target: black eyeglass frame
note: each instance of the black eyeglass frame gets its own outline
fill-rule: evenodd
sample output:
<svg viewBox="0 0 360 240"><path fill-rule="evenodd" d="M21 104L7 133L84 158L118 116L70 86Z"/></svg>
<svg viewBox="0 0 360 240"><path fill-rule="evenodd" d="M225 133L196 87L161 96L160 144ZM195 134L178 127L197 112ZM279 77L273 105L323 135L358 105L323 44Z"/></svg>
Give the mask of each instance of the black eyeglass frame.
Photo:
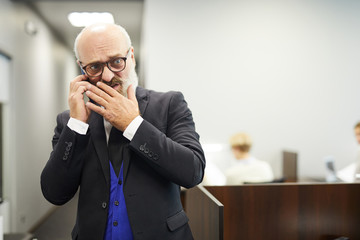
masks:
<svg viewBox="0 0 360 240"><path fill-rule="evenodd" d="M109 70L115 73L117 73L123 71L126 67L126 62L129 56L128 56L131 52L131 47L130 47L127 52L126 56L124 57L115 57L113 58L109 61L101 63L102 62L95 63L91 63L84 66L82 66L82 62L79 61L80 66L84 72L85 72L88 77L100 77L103 73L105 64ZM86 67L90 66L88 65L92 65L95 64L100 64L102 68L101 71L98 75L91 75L86 71ZM117 59L122 59L124 61L124 65L123 69L116 71L112 70L110 65L108 64L111 62Z"/></svg>

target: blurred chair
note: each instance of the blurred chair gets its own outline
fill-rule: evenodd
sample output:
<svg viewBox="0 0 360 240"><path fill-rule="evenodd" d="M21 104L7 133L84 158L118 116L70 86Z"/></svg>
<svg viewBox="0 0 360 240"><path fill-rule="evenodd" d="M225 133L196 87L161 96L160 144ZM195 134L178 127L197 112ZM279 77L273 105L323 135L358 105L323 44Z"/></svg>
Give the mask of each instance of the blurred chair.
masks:
<svg viewBox="0 0 360 240"><path fill-rule="evenodd" d="M282 154L283 158L282 162L283 170L283 177L285 182L295 182L298 180L297 169L298 154L295 152L283 151Z"/></svg>

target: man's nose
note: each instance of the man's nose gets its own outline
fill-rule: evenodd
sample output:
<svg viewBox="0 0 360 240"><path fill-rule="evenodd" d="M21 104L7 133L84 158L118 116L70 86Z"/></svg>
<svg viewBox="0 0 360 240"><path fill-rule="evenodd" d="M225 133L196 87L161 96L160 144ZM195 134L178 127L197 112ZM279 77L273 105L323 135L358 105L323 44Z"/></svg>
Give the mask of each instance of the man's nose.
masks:
<svg viewBox="0 0 360 240"><path fill-rule="evenodd" d="M114 73L106 66L104 66L104 69L102 75L102 80L106 82L110 82L114 76Z"/></svg>

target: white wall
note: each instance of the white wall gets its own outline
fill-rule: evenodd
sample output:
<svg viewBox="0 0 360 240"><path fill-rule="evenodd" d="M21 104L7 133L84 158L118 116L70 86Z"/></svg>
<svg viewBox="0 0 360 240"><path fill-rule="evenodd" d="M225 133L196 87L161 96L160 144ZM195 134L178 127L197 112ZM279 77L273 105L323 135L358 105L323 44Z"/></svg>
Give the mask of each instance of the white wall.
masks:
<svg viewBox="0 0 360 240"><path fill-rule="evenodd" d="M1 71L0 84L1 88L0 89L0 102L8 102L9 98L9 88L10 70L10 62L8 58L0 53L0 67Z"/></svg>
<svg viewBox="0 0 360 240"><path fill-rule="evenodd" d="M325 155L335 155L338 169L353 161L356 150L355 140L353 136L353 126L360 118L359 70L360 44L360 2L355 0L351 1L307 0L309 1L268 0L185 0L181 1L157 0L147 0L145 4L144 28L143 35L146 52L144 52L146 87L162 91L178 90L183 92L193 112L197 127L203 143L220 143L226 145L229 137L237 131L245 131L252 135L255 143L253 152L257 157L268 161L273 165L276 175L280 175L281 150L286 149L299 151L300 165L300 175L315 176L326 174L322 160Z"/></svg>
<svg viewBox="0 0 360 240"><path fill-rule="evenodd" d="M5 110L6 117L5 121L8 126L5 133L7 148L6 160L4 158L4 197L10 202L11 214L11 231L25 232L33 226L48 211L51 206L43 197L40 188L40 174L49 156L51 149L51 141L57 113L65 109L67 88L65 77L76 76L76 68L72 52L57 41L45 23L25 5L20 3L14 3L8 0L0 0L0 50L6 52L11 58L12 69L9 94L10 98ZM38 29L37 34L32 37L24 32L24 23L28 20L32 21Z"/></svg>

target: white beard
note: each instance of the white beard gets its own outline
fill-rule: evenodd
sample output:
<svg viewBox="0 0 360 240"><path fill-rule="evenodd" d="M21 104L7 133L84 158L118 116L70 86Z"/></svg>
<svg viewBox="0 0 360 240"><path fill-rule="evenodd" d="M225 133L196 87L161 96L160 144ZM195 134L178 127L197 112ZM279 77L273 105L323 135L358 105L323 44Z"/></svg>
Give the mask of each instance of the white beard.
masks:
<svg viewBox="0 0 360 240"><path fill-rule="evenodd" d="M121 94L127 98L128 98L127 91L129 86L132 85L133 87L134 92L136 93L136 89L138 85L138 78L137 74L135 70L135 68L133 68L129 73L129 75L127 79L123 82L122 90Z"/></svg>

